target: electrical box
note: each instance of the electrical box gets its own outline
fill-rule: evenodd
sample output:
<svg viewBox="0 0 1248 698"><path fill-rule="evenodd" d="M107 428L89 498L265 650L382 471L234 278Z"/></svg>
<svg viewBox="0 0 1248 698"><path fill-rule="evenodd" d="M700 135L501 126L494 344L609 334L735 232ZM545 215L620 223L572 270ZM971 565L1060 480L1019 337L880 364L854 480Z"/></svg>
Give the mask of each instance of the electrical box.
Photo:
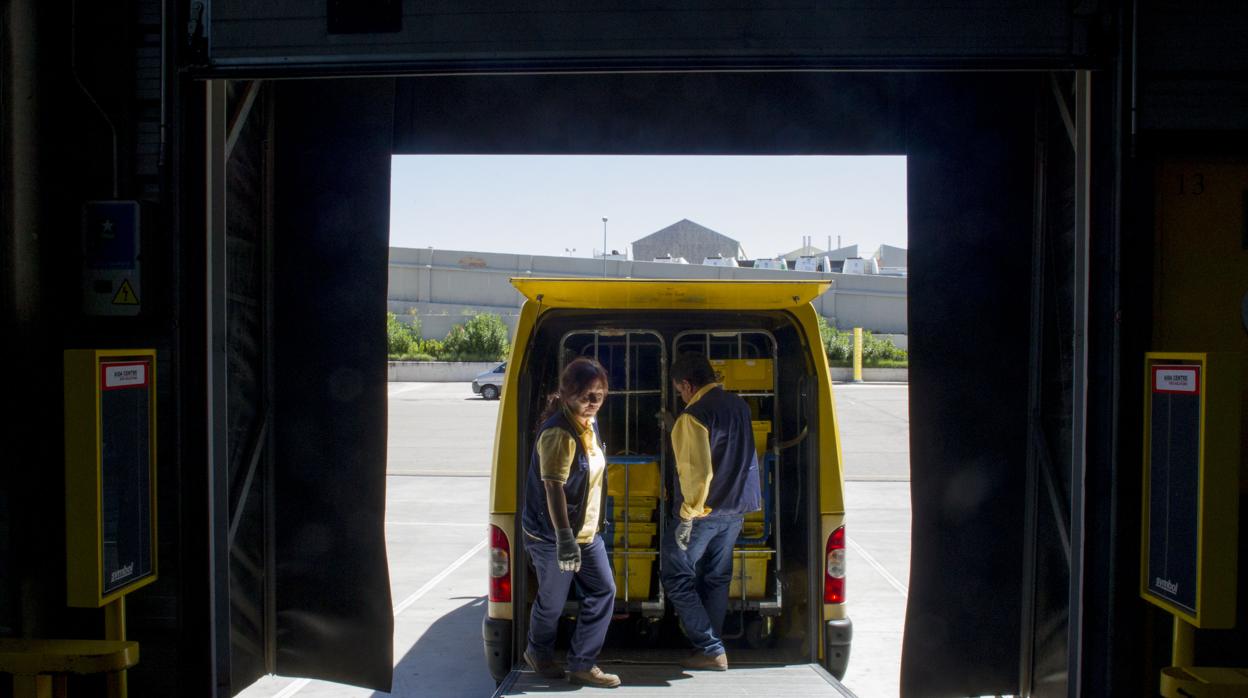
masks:
<svg viewBox="0 0 1248 698"><path fill-rule="evenodd" d="M67 604L76 607L100 607L156 579L156 357L154 349L103 350L99 349L77 349L64 352L64 419L67 581Z"/></svg>
<svg viewBox="0 0 1248 698"><path fill-rule="evenodd" d="M103 316L131 316L140 314L141 281L140 204L136 201L90 201L83 204L82 217L83 286L82 307L84 314Z"/></svg>
<svg viewBox="0 0 1248 698"><path fill-rule="evenodd" d="M1241 412L1241 358L1238 354L1176 353L1147 353L1145 363L1143 506L1140 592L1143 598L1198 628L1229 628L1235 625Z"/></svg>

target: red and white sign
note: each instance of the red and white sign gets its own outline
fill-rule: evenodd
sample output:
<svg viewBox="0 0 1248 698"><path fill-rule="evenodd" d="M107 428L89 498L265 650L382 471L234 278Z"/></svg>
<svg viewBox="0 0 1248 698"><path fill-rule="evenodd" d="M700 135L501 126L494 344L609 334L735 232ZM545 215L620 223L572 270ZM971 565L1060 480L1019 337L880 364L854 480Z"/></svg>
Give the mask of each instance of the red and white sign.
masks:
<svg viewBox="0 0 1248 698"><path fill-rule="evenodd" d="M1161 393L1200 394L1200 367L1195 365L1157 365L1152 367L1153 383L1153 393Z"/></svg>
<svg viewBox="0 0 1248 698"><path fill-rule="evenodd" d="M101 362L101 388L106 390L147 387L148 383L148 362Z"/></svg>

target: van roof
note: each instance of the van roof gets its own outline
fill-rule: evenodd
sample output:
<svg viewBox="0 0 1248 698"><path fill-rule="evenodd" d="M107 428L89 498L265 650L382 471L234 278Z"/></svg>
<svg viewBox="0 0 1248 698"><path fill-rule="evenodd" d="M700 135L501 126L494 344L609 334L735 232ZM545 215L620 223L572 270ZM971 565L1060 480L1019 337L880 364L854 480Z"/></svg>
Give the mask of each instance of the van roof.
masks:
<svg viewBox="0 0 1248 698"><path fill-rule="evenodd" d="M524 278L511 278L511 283L528 299L550 308L758 310L777 310L791 308L809 303L830 287L831 281L788 281L756 280L557 278Z"/></svg>

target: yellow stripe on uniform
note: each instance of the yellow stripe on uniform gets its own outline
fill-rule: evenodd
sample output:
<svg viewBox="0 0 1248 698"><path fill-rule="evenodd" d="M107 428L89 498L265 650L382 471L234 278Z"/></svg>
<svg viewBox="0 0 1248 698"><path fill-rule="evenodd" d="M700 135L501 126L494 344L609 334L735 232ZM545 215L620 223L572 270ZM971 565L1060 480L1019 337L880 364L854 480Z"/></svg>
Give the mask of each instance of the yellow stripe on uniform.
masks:
<svg viewBox="0 0 1248 698"><path fill-rule="evenodd" d="M569 476L576 451L576 444L574 438L564 430L560 428L549 428L542 432L538 439L537 450L541 479L566 483Z"/></svg>
<svg viewBox="0 0 1248 698"><path fill-rule="evenodd" d="M676 419L671 435L676 461L676 468L683 498L680 517L687 520L705 516L711 513L711 509L705 506L713 475L709 432L703 424L686 412ZM702 387L690 400L688 405L692 405L717 385L713 383Z"/></svg>

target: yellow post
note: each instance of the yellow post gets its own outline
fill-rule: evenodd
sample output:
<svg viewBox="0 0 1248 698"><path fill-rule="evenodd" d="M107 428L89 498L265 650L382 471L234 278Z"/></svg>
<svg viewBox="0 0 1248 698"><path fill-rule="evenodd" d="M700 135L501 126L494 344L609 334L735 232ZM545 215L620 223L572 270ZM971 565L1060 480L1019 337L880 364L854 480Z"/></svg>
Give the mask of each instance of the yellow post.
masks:
<svg viewBox="0 0 1248 698"><path fill-rule="evenodd" d="M125 596L121 595L114 602L104 605L105 623L105 640L123 641L126 639L125 602ZM121 670L107 675L107 689L109 698L127 698L128 686L126 670Z"/></svg>
<svg viewBox="0 0 1248 698"><path fill-rule="evenodd" d="M53 698L53 692L52 677L48 675L37 675L15 674L12 681L13 695L17 698Z"/></svg>
<svg viewBox="0 0 1248 698"><path fill-rule="evenodd" d="M1174 624L1172 648L1172 658L1171 665L1177 667L1190 667L1194 665L1194 627L1178 616L1174 616Z"/></svg>
<svg viewBox="0 0 1248 698"><path fill-rule="evenodd" d="M862 329L856 326L853 330L853 369L852 382L862 382L862 356L863 348Z"/></svg>

